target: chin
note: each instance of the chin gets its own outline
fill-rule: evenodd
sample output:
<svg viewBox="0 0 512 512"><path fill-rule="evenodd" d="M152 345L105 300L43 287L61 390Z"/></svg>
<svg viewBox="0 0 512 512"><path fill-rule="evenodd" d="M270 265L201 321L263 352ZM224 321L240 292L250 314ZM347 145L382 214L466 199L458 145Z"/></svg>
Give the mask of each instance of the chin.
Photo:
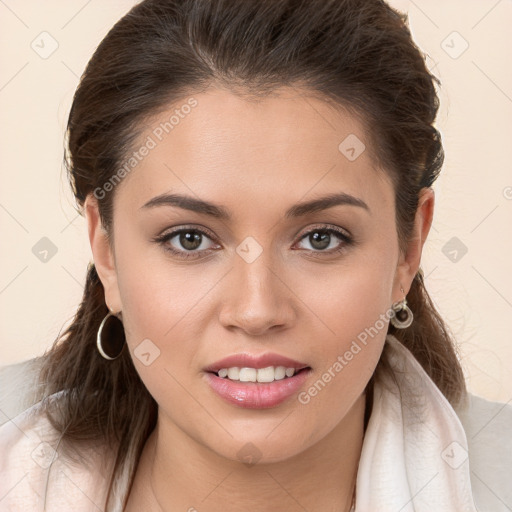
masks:
<svg viewBox="0 0 512 512"><path fill-rule="evenodd" d="M265 429L264 433L256 436L245 433L238 438L235 432L230 432L234 435L227 444L219 446L218 438L209 445L212 450L220 457L244 464L248 466L271 464L283 462L301 453L305 450L305 443L301 440L297 440L297 442L292 444L283 444L284 437L290 439L289 435L284 435L270 434L275 438L271 440L267 437L267 433L272 431Z"/></svg>

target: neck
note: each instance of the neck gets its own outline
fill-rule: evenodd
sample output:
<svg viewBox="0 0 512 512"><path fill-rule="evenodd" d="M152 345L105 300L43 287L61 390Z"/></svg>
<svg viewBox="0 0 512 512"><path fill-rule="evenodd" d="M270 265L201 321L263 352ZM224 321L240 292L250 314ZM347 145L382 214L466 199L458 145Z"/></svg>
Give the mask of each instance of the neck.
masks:
<svg viewBox="0 0 512 512"><path fill-rule="evenodd" d="M134 481L126 511L141 509L159 512L169 512L203 510L210 512L225 512L227 503L236 504L238 509L249 509L255 512L268 512L270 503L272 509L292 511L316 511L335 510L339 512L349 512L352 504L365 427L365 395L362 394L339 424L320 441L306 450L286 460L274 463L248 465L222 457L197 442L160 414L155 428L145 444Z"/></svg>

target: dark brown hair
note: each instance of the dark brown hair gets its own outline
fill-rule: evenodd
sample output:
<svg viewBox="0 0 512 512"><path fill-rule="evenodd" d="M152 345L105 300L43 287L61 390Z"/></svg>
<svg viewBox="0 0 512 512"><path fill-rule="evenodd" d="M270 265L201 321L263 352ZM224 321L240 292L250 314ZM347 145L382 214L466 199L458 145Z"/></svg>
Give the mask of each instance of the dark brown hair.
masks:
<svg viewBox="0 0 512 512"><path fill-rule="evenodd" d="M183 98L218 85L246 97L263 97L283 86L293 87L355 112L368 130L369 149L376 162L391 178L395 192L397 234L402 252L411 236L420 190L433 184L440 171L444 156L440 135L433 125L438 111L437 80L426 68L424 55L413 41L407 25L407 17L380 0L145 0L131 9L109 32L93 54L76 90L68 120L65 162L74 194L81 214L85 198L110 180L133 149L148 119ZM44 385L42 398L63 390L59 416L48 411L49 419L62 435L64 446L76 447L81 441L101 439L118 448L113 478L131 454L138 460L144 444L156 423L157 405L138 376L127 349L115 361L106 361L96 350L96 333L107 312L103 287L93 264L89 266L83 299L71 323L45 355L40 380ZM388 331L409 349L453 406L466 394L464 374L457 358L455 343L430 298L420 271L415 277L407 299L415 320L409 328L399 330L390 325ZM112 218L115 188L98 199L101 221L110 236L112 249ZM110 487L106 510L112 499ZM366 390L372 391L373 376Z"/></svg>

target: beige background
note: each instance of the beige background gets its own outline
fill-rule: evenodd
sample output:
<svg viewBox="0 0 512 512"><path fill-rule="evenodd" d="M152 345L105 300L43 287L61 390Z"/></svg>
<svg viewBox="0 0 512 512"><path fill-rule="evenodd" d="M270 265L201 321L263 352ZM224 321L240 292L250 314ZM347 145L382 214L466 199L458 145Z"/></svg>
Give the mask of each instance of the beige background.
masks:
<svg viewBox="0 0 512 512"><path fill-rule="evenodd" d="M491 400L512 401L512 143L512 36L512 3L508 0L435 0L393 1L389 3L409 13L412 32L418 45L428 56L428 65L442 81L439 125L447 154L443 171L435 186L437 202L434 223L423 257L428 289L458 340L470 390ZM0 224L3 249L0 253L0 365L15 363L43 353L73 316L82 294L87 264L92 258L84 219L73 210L74 201L62 165L64 127L74 91L87 61L108 30L136 1L69 0L65 1L0 0L0 112L3 120L0 141L1 177L0 200ZM58 251L43 264L31 250L43 236L50 239ZM40 53L51 50L53 44L59 47L45 59Z"/></svg>

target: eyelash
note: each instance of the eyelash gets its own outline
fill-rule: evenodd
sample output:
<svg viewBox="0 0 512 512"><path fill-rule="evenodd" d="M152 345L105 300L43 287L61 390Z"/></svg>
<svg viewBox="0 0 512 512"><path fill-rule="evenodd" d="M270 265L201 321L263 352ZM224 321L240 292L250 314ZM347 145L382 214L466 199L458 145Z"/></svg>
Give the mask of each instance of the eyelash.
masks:
<svg viewBox="0 0 512 512"><path fill-rule="evenodd" d="M195 259L200 258L200 252L216 250L214 249L208 249L201 251L184 251L177 250L168 245L167 242L179 234L188 232L199 233L215 241L214 237L207 231L201 228L184 226L172 231L153 238L153 242L159 243L163 246L164 250L169 252L173 255L183 259ZM301 241L313 233L320 232L329 234L333 234L339 238L343 242L338 248L327 250L304 250L310 253L323 255L324 254L330 255L342 253L354 242L352 238L341 229L333 226L329 227L322 225L323 226L313 228L301 235L299 241Z"/></svg>

